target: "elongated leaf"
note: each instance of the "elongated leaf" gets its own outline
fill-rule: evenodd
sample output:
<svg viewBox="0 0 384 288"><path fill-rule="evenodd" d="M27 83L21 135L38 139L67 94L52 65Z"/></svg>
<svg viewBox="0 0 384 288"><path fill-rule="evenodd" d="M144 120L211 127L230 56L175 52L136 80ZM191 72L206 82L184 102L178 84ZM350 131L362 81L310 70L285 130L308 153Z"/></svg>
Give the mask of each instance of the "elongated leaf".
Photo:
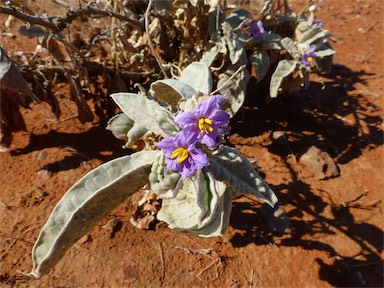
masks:
<svg viewBox="0 0 384 288"><path fill-rule="evenodd" d="M156 81L151 84L151 89L153 92L155 97L160 100L165 102L172 106L177 106L178 102L183 98L190 98L198 92L190 86L180 81L175 79L165 79Z"/></svg>
<svg viewBox="0 0 384 288"><path fill-rule="evenodd" d="M211 73L209 67L205 63L199 62L193 62L187 66L183 71L181 76L179 80L182 82L187 84L192 87L195 91L200 92L206 95L209 95L212 89L212 78Z"/></svg>
<svg viewBox="0 0 384 288"><path fill-rule="evenodd" d="M298 44L301 48L305 49L308 45L315 44L315 42L319 48L323 42L323 40L332 36L330 32L329 31L319 27L316 27L309 30L302 34L300 38L298 40Z"/></svg>
<svg viewBox="0 0 384 288"><path fill-rule="evenodd" d="M234 75L239 68L239 64L232 66L222 74L220 75L219 79L217 86L221 88L219 88L219 93L227 99L228 103L226 108L226 112L227 112L233 117L244 103L245 96L246 92L246 86L250 78L248 70L244 68L239 71Z"/></svg>
<svg viewBox="0 0 384 288"><path fill-rule="evenodd" d="M149 172L154 159L159 155L160 151L141 151L129 156L119 158L106 163L88 173L71 188L67 192L54 209L48 220L42 229L34 246L32 252L33 264L33 269L30 275L38 278L49 272L64 255L69 248L74 244L94 226L107 214L115 208L147 182Z"/></svg>
<svg viewBox="0 0 384 288"><path fill-rule="evenodd" d="M257 82L260 82L264 77L268 71L270 63L270 59L267 53L263 51L259 52L255 52L252 54L250 59L256 72Z"/></svg>
<svg viewBox="0 0 384 288"><path fill-rule="evenodd" d="M240 29L244 24L252 15L251 13L244 9L238 9L229 15L225 20L225 22L229 24L232 29L235 30Z"/></svg>
<svg viewBox="0 0 384 288"><path fill-rule="evenodd" d="M211 66L214 61L215 61L217 57L220 52L218 45L222 44L220 43L218 43L207 51L203 53L202 57L200 60L200 62L205 64L209 67Z"/></svg>
<svg viewBox="0 0 384 288"><path fill-rule="evenodd" d="M136 122L141 126L143 126L148 130L158 135L165 137L172 135L177 133L178 129L176 125L173 121L169 111L154 101L147 98L146 97L131 93L117 93L110 95L125 114L130 118Z"/></svg>
<svg viewBox="0 0 384 288"><path fill-rule="evenodd" d="M218 150L213 153L213 159L211 159L210 164L208 168L217 180L223 181L228 185L240 193L245 194L247 193L252 194L263 200L271 206L273 207L277 200L277 198L274 193L270 188L258 174L246 158L238 153L236 149L227 146L223 146Z"/></svg>
<svg viewBox="0 0 384 288"><path fill-rule="evenodd" d="M270 97L273 98L277 97L279 89L281 85L284 78L291 74L296 68L296 62L289 60L284 59L279 62L274 72L271 77L270 86Z"/></svg>

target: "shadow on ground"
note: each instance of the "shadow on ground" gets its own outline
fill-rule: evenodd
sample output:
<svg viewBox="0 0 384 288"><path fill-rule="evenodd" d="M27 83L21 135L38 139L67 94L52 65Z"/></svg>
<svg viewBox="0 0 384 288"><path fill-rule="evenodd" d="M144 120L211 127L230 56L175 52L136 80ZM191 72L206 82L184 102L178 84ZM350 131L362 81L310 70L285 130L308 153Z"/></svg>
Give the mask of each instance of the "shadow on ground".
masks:
<svg viewBox="0 0 384 288"><path fill-rule="evenodd" d="M79 167L84 161L91 159L98 159L104 162L125 155L129 154L133 151L121 148L125 143L115 138L111 132L105 129L106 125L106 119L97 125L84 132L80 133L67 133L50 130L47 134L36 135L32 134L28 145L21 149L17 149L10 152L12 156L15 156L45 149L46 148L63 148L72 153L72 155L66 156L61 160L56 162L50 163L43 168L54 173Z"/></svg>
<svg viewBox="0 0 384 288"><path fill-rule="evenodd" d="M362 95L357 91L353 91L356 83L365 83L363 78L371 76L363 71L354 72L342 65L335 65L331 74L327 76L325 86L317 82L310 82L310 89L282 97L269 103L262 99L262 91L255 91L256 79L251 79L248 85L246 103L232 121L232 132L243 137L259 136L268 131L286 131L287 147L271 142L266 146L271 153L278 155L284 159L290 154L295 154L312 145L326 151L341 165L359 157L364 149L373 149L383 145L383 132L381 128L382 120L379 109L374 103L368 100L376 95ZM275 245L291 247L300 247L306 250L315 250L323 252L333 260L333 264L329 265L319 258L315 260L319 266L319 277L334 286L372 286L383 287L383 260L380 255L383 249L383 231L371 224L355 221L350 209L363 209L374 214L380 212L380 201L364 207L355 203L343 206L334 204L330 195L323 191L321 197L314 192L310 185L294 178L291 183L270 187L275 191L285 191L278 195L280 205L293 207L287 214L291 227L291 232L284 235L273 233L268 224L263 209L272 209L262 206L256 202L234 202L230 226L245 232L241 234L235 234L231 241L235 247L241 247L253 243L257 245ZM332 245L323 241L321 236L337 234L345 236L359 246L360 252L352 257L347 257L338 254Z"/></svg>
<svg viewBox="0 0 384 288"><path fill-rule="evenodd" d="M249 137L261 135L266 131L286 131L289 136L289 146L294 154L298 153L308 146L314 145L326 151L340 163L344 164L360 156L363 149L367 148L371 149L383 145L383 131L380 127L383 121L379 109L374 103L369 101L369 97L378 97L374 95L361 95L358 91L354 91L355 96L350 96L356 83L365 84L364 77L372 76L363 71L355 72L342 65L335 65L331 74L324 79L327 83L311 82L309 89L288 95L284 95L277 100L268 103L264 100L262 91L255 91L256 79L252 77L248 84L246 100L242 108L232 121L232 132L244 137ZM289 155L290 151L272 143L268 148L273 153L283 157Z"/></svg>

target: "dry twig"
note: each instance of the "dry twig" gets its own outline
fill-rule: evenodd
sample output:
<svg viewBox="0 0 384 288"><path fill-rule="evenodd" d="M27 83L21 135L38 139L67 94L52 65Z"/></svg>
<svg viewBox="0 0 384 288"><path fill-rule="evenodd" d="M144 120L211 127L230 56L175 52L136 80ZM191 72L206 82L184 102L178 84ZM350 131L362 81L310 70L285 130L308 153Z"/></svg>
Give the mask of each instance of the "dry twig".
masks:
<svg viewBox="0 0 384 288"><path fill-rule="evenodd" d="M13 7L0 6L0 14L4 14L11 15L19 19L27 22L34 25L39 25L50 29L53 33L57 33L67 28L75 19L80 17L84 15L98 15L110 17L114 17L120 20L125 21L132 26L143 31L144 28L142 23L136 20L122 14L117 13L109 10L103 9L94 8L89 5L88 4L85 8L69 9L65 17L46 17L45 20L42 16L30 15L22 12Z"/></svg>

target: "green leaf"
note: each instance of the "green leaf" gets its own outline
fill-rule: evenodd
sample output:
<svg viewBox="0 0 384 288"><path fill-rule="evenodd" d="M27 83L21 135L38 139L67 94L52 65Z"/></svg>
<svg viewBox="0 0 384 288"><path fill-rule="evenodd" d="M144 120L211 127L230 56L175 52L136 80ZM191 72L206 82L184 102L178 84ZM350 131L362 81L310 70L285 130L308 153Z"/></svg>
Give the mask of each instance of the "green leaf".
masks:
<svg viewBox="0 0 384 288"><path fill-rule="evenodd" d="M200 172L196 178L186 178L183 182L175 197L171 199L163 199L161 210L157 213L157 218L161 221L168 223L169 227L175 230L182 231L186 231L202 237L212 237L221 235L226 231L229 221L229 217L231 210L231 205L227 202L231 200L230 191L227 191L226 185L222 182L216 180L208 173L204 172Z"/></svg>
<svg viewBox="0 0 384 288"><path fill-rule="evenodd" d="M274 193L270 188L258 174L248 160L244 156L240 155L236 149L227 146L223 146L213 153L213 157L210 162L210 166L208 166L208 170L212 173L217 180L222 181L240 193L245 194L247 193L252 194L261 199L273 207L278 200Z"/></svg>
<svg viewBox="0 0 384 288"><path fill-rule="evenodd" d="M219 87L219 94L223 95L227 99L227 103L225 108L226 112L230 114L232 118L244 103L245 96L246 92L246 86L250 78L248 70L245 68L241 69L235 76L234 74L240 67L239 63L232 66L222 74L219 77L220 80L218 82L217 87Z"/></svg>
<svg viewBox="0 0 384 288"><path fill-rule="evenodd" d="M48 220L43 227L34 246L32 251L33 267L31 275L38 278L48 273L58 262L65 254L68 249L72 246L93 227L106 215L147 182L149 172L155 158L159 155L160 151L142 151L134 154L116 159L106 163L91 171L82 178L71 188L67 192L53 210Z"/></svg>
<svg viewBox="0 0 384 288"><path fill-rule="evenodd" d="M278 94L279 90L280 87L284 78L290 75L296 68L297 64L295 61L289 60L284 59L279 62L274 72L271 77L270 86L270 97L272 98L276 98Z"/></svg>
<svg viewBox="0 0 384 288"><path fill-rule="evenodd" d="M139 95L131 93L117 93L110 95L125 114L139 125L144 127L148 130L158 135L165 137L175 134L178 130L177 125L173 122L172 117L168 110L161 106L155 101Z"/></svg>
<svg viewBox="0 0 384 288"><path fill-rule="evenodd" d="M269 69L270 63L270 59L267 53L263 51L262 52L258 52L256 51L251 55L250 59L252 63L256 73L257 82L259 83L264 77L268 71Z"/></svg>

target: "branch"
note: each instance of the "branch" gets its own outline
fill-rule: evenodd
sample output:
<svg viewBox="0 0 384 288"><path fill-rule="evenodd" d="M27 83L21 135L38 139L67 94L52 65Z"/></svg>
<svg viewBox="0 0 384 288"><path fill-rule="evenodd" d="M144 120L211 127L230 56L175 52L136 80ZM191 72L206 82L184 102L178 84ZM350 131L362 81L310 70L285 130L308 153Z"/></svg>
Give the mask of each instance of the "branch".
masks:
<svg viewBox="0 0 384 288"><path fill-rule="evenodd" d="M0 14L4 14L11 15L19 19L27 22L34 25L40 25L49 29L54 33L58 33L68 27L68 25L72 22L77 18L83 15L100 15L105 16L114 17L120 20L125 21L132 26L139 29L143 31L144 29L143 24L139 21L133 19L127 16L107 10L103 9L96 9L88 6L84 8L80 8L76 10L68 10L66 17L48 17L46 20L39 16L35 16L24 13L12 7L0 6Z"/></svg>
<svg viewBox="0 0 384 288"><path fill-rule="evenodd" d="M19 19L27 22L34 25L40 25L50 29L51 30L56 33L59 32L57 27L51 22L45 20L40 17L27 14L23 13L12 7L10 7L0 6L0 14L4 14L11 15Z"/></svg>

